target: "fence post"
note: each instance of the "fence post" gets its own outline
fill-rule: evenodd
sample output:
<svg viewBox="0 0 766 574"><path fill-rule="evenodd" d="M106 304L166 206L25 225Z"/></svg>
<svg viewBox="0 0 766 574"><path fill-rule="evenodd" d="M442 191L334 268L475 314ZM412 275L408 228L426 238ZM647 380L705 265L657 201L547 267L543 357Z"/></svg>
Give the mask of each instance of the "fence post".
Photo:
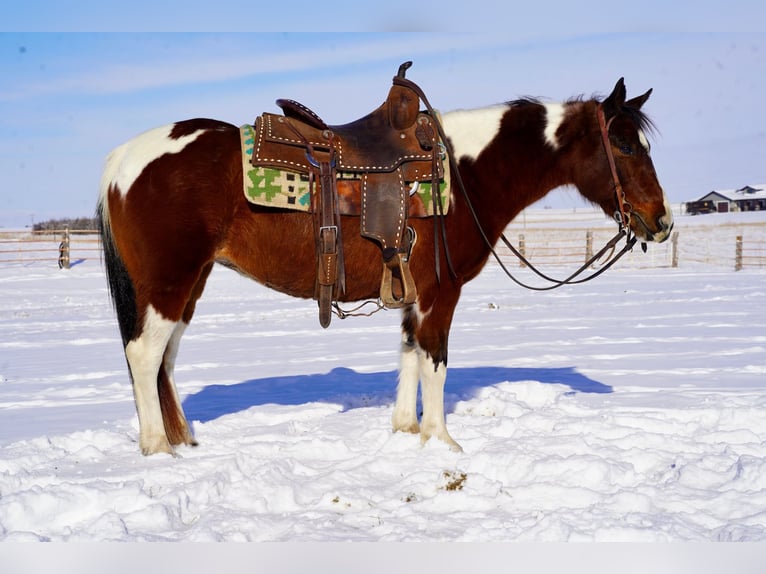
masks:
<svg viewBox="0 0 766 574"><path fill-rule="evenodd" d="M70 237L69 230L67 227L64 232L64 237L62 241L59 246L59 257L58 262L59 268L68 269L70 268Z"/></svg>
<svg viewBox="0 0 766 574"><path fill-rule="evenodd" d="M736 236L735 259L735 271L742 270L743 266L743 259L742 255L743 247L743 236L741 235Z"/></svg>
<svg viewBox="0 0 766 574"><path fill-rule="evenodd" d="M586 243L585 262L587 262L592 258L593 254L593 232L589 228L586 232Z"/></svg>
<svg viewBox="0 0 766 574"><path fill-rule="evenodd" d="M526 257L525 240L525 235L520 233L519 238L519 251L523 257ZM521 258L519 261L520 267L525 267L525 263Z"/></svg>
<svg viewBox="0 0 766 574"><path fill-rule="evenodd" d="M678 236L680 232L676 231L672 233L671 240L671 268L678 268Z"/></svg>

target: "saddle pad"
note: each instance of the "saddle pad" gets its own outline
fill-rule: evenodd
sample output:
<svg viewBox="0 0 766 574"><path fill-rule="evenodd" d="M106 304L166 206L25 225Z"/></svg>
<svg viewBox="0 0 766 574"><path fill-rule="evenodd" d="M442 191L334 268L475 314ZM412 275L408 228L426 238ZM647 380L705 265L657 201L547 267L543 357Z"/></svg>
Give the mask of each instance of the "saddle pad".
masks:
<svg viewBox="0 0 766 574"><path fill-rule="evenodd" d="M253 167L250 161L255 141L255 127L246 123L240 127L244 193L247 200L255 205L308 212L312 210L308 174L266 167ZM341 213L345 215L361 215L361 179L359 175L338 173L338 189ZM410 196L409 217L429 217L434 215L434 206L431 194L431 183L421 182ZM447 213L449 205L449 171L448 162L444 162L444 178L440 184L443 213Z"/></svg>

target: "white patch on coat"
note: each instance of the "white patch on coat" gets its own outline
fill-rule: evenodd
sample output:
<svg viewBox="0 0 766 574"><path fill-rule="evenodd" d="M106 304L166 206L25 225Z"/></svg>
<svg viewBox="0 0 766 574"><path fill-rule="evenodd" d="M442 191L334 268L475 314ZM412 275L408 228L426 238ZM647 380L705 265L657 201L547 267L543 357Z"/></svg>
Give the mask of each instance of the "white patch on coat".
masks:
<svg viewBox="0 0 766 574"><path fill-rule="evenodd" d="M124 199L135 181L141 174L148 164L165 154L174 154L180 152L189 144L194 141L207 130L202 129L176 139L169 137L176 124L172 124L150 130L139 135L116 148L108 155L101 181L100 190L102 204L106 205L106 196L111 186L115 187Z"/></svg>
<svg viewBox="0 0 766 574"><path fill-rule="evenodd" d="M475 160L479 155L496 136L499 130L502 117L509 109L506 104L470 110L459 110L448 112L442 115L442 125L447 136L451 141L455 159L459 161L463 156Z"/></svg>
<svg viewBox="0 0 766 574"><path fill-rule="evenodd" d="M565 112L565 105L558 103L548 103L544 105L546 113L546 123L544 131L545 142L555 149L558 149L559 145L560 145L556 134L563 121Z"/></svg>
<svg viewBox="0 0 766 574"><path fill-rule="evenodd" d="M639 129L638 132L638 137L641 144L643 146L647 153L650 153L651 147L649 142L643 130Z"/></svg>

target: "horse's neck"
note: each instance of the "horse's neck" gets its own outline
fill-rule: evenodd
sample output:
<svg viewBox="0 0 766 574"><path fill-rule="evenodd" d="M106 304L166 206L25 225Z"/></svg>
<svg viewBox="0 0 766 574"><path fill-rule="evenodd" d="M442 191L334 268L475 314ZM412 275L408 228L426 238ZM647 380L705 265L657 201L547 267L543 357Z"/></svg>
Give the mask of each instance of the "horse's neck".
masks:
<svg viewBox="0 0 766 574"><path fill-rule="evenodd" d="M465 185L467 198L462 196L461 190L453 184L456 220L455 225L463 230L475 226L471 210L461 204L470 202L489 240L494 243L511 220L525 208L545 196L551 189L567 183L557 165L555 148L546 138L552 137L544 132L547 124L554 130L553 121L559 122L561 117L551 118L549 110L556 110L555 106L544 106L545 113L541 113L541 106L531 104L522 108L505 105L473 110L462 110L445 114L443 121L445 131L451 142L454 155L458 162L460 175Z"/></svg>

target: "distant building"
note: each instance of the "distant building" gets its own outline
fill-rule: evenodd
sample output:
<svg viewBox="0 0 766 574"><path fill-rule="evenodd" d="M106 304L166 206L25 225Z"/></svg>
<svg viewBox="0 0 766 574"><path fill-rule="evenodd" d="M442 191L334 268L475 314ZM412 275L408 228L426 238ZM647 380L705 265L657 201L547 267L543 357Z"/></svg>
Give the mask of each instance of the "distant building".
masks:
<svg viewBox="0 0 766 574"><path fill-rule="evenodd" d="M724 213L732 211L755 211L766 210L766 184L753 187L748 185L736 190L712 191L695 201L685 202L686 213L693 215L711 213Z"/></svg>

